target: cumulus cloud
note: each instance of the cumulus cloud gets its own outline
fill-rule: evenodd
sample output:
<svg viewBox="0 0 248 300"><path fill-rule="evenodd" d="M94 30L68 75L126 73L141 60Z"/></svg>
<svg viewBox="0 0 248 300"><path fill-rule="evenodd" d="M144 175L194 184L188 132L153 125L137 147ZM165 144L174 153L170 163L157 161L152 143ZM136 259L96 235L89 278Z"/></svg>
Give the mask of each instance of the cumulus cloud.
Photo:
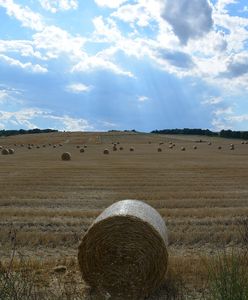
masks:
<svg viewBox="0 0 248 300"><path fill-rule="evenodd" d="M40 0L40 3L42 7L46 10L51 11L49 12L55 13L59 11L74 10L78 8L78 4L77 0Z"/></svg>
<svg viewBox="0 0 248 300"><path fill-rule="evenodd" d="M179 68L190 68L194 66L191 56L186 53L179 51L175 51L166 49L162 49L158 52L158 56L163 59L167 61L172 65Z"/></svg>
<svg viewBox="0 0 248 300"><path fill-rule="evenodd" d="M128 1L126 0L95 0L95 2L98 6L102 7L106 7L114 9L114 8L118 8L120 6L124 3Z"/></svg>
<svg viewBox="0 0 248 300"><path fill-rule="evenodd" d="M84 84L80 83L73 83L71 84L66 87L66 89L68 92L77 93L82 93L89 92L93 88L92 86L88 86Z"/></svg>
<svg viewBox="0 0 248 300"><path fill-rule="evenodd" d="M105 59L105 57L100 54L99 55L88 57L84 60L81 61L75 65L73 67L71 71L74 72L84 72L88 71L89 72L95 70L108 70L118 75L121 75L130 77L134 77L134 76L131 72L123 70L122 68L110 61Z"/></svg>
<svg viewBox="0 0 248 300"><path fill-rule="evenodd" d="M4 7L5 8L7 13L10 17L14 17L19 21L20 21L23 27L27 27L33 30L34 30L38 31L43 29L44 25L43 20L41 15L32 11L31 9L26 6L24 7L13 2L15 1L12 0L0 0L0 7Z"/></svg>
<svg viewBox="0 0 248 300"><path fill-rule="evenodd" d="M227 60L227 68L226 72L222 73L222 76L231 77L239 77L248 73L248 54L246 53L240 53L236 55L231 57Z"/></svg>
<svg viewBox="0 0 248 300"><path fill-rule="evenodd" d="M54 124L54 128L61 130L72 131L79 131L94 130L94 126L89 123L86 119L81 118L77 118L66 115L58 116L53 113L54 112L44 110L37 108L24 108L14 111L6 111L0 110L0 123L2 128L8 128L12 125L15 125L15 128L24 128L28 129L39 128L39 122L46 123L49 119L49 124ZM48 127L53 127L52 125Z"/></svg>
<svg viewBox="0 0 248 300"><path fill-rule="evenodd" d="M189 39L195 39L199 38L203 36L211 30L213 24L212 13L212 9L208 1L209 0L176 0L172 1L170 0L166 0L162 12L162 17L171 25L173 30L175 34L179 39L182 44L187 44Z"/></svg>
<svg viewBox="0 0 248 300"><path fill-rule="evenodd" d="M20 61L16 59L14 59L5 55L0 54L0 61L2 61L6 63L11 66L18 67L25 70L35 73L44 73L48 72L47 68L40 66L42 65L37 64L33 64L29 62L25 63L23 63Z"/></svg>

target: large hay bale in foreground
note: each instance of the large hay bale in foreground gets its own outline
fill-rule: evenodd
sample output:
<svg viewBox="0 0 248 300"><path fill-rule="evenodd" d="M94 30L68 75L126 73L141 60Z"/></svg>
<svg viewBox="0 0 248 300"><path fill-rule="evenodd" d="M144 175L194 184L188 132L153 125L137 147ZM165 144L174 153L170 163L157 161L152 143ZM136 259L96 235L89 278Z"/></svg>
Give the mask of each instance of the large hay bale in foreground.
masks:
<svg viewBox="0 0 248 300"><path fill-rule="evenodd" d="M84 236L79 247L78 256L79 264L83 279L93 288L108 299L143 299L162 284L165 278L168 262L168 255L167 248L168 244L167 231L164 221L157 211L150 206L140 201L134 200L124 200L116 203L107 208L94 222L90 227Z"/></svg>
<svg viewBox="0 0 248 300"><path fill-rule="evenodd" d="M8 148L9 154L14 154L15 152L15 150L11 148L9 150Z"/></svg>
<svg viewBox="0 0 248 300"><path fill-rule="evenodd" d="M3 148L1 152L2 154L3 155L8 155L9 154L9 150L5 148L4 149Z"/></svg>
<svg viewBox="0 0 248 300"><path fill-rule="evenodd" d="M61 155L61 159L64 161L68 161L71 160L71 154L69 152L65 152Z"/></svg>

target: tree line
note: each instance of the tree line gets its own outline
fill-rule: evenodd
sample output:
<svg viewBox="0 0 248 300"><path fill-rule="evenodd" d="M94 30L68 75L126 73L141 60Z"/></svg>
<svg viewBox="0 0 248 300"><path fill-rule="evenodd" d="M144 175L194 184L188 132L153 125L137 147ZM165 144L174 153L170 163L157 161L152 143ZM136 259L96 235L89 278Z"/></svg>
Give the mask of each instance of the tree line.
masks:
<svg viewBox="0 0 248 300"><path fill-rule="evenodd" d="M15 130L0 130L0 136L8 136L24 134L30 134L45 133L58 132L58 130L48 129L42 129L34 128L36 129L23 130L25 129Z"/></svg>
<svg viewBox="0 0 248 300"><path fill-rule="evenodd" d="M212 136L216 136L228 138L247 139L248 139L248 131L238 131L226 130L222 130L219 132L212 131L208 129L195 129L186 128L182 129L171 129L155 130L150 133L161 134L176 134L193 135Z"/></svg>

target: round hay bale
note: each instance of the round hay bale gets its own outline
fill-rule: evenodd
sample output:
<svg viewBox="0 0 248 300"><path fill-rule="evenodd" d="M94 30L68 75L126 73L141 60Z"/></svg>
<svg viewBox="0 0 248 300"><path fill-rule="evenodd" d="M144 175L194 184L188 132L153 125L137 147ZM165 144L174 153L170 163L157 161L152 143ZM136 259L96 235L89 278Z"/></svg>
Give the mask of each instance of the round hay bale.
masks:
<svg viewBox="0 0 248 300"><path fill-rule="evenodd" d="M81 148L80 151L80 153L84 153L85 152L84 148Z"/></svg>
<svg viewBox="0 0 248 300"><path fill-rule="evenodd" d="M159 145L163 145L165 143L161 142L160 141Z"/></svg>
<svg viewBox="0 0 248 300"><path fill-rule="evenodd" d="M44 148L47 146L44 144L43 147Z"/></svg>
<svg viewBox="0 0 248 300"><path fill-rule="evenodd" d="M29 145L28 148L30 150L33 148Z"/></svg>
<svg viewBox="0 0 248 300"><path fill-rule="evenodd" d="M90 227L84 236L79 247L78 256L79 265L83 278L87 284L96 289L99 293L112 299L143 299L159 287L164 281L167 269L168 261L168 254L167 249L168 243L167 230L164 221L157 211L150 206L140 201L134 200L124 200L116 203L107 208L94 222Z"/></svg>
<svg viewBox="0 0 248 300"><path fill-rule="evenodd" d="M130 152L133 152L134 151L134 147L130 147Z"/></svg>
<svg viewBox="0 0 248 300"><path fill-rule="evenodd" d="M234 150L234 145L232 143L230 146L230 150Z"/></svg>
<svg viewBox="0 0 248 300"><path fill-rule="evenodd" d="M218 146L218 150L221 150L223 148L220 146Z"/></svg>
<svg viewBox="0 0 248 300"><path fill-rule="evenodd" d="M2 148L4 147L0 146L0 150L4 149Z"/></svg>
<svg viewBox="0 0 248 300"><path fill-rule="evenodd" d="M84 148L87 148L87 145L84 145Z"/></svg>
<svg viewBox="0 0 248 300"><path fill-rule="evenodd" d="M117 145L113 146L113 151L117 151L117 146L115 146Z"/></svg>
<svg viewBox="0 0 248 300"><path fill-rule="evenodd" d="M242 140L241 144L245 144L244 140L243 142Z"/></svg>
<svg viewBox="0 0 248 300"><path fill-rule="evenodd" d="M53 144L53 148L56 148L58 146L54 145Z"/></svg>
<svg viewBox="0 0 248 300"><path fill-rule="evenodd" d="M196 144L195 146L194 144L193 149L196 150L197 148Z"/></svg>
<svg viewBox="0 0 248 300"><path fill-rule="evenodd" d="M35 147L38 149L41 147L39 145Z"/></svg>
<svg viewBox="0 0 248 300"><path fill-rule="evenodd" d="M8 155L9 154L9 150L5 148L4 149L3 148L1 152L2 154L3 155Z"/></svg>
<svg viewBox="0 0 248 300"><path fill-rule="evenodd" d="M108 149L104 149L103 154L109 154L109 150Z"/></svg>
<svg viewBox="0 0 248 300"><path fill-rule="evenodd" d="M122 146L118 149L121 151L124 149Z"/></svg>
<svg viewBox="0 0 248 300"><path fill-rule="evenodd" d="M81 147L78 145L75 147L79 149Z"/></svg>
<svg viewBox="0 0 248 300"><path fill-rule="evenodd" d="M162 148L159 147L157 150L158 152L162 152Z"/></svg>
<svg viewBox="0 0 248 300"><path fill-rule="evenodd" d="M170 145L169 148L172 149L173 149L173 145Z"/></svg>
<svg viewBox="0 0 248 300"><path fill-rule="evenodd" d="M14 154L15 152L15 150L11 148L9 150L8 148L9 154Z"/></svg>
<svg viewBox="0 0 248 300"><path fill-rule="evenodd" d="M61 147L64 145L60 144L58 145Z"/></svg>
<svg viewBox="0 0 248 300"><path fill-rule="evenodd" d="M208 142L208 145L212 145L212 143L210 142Z"/></svg>
<svg viewBox="0 0 248 300"><path fill-rule="evenodd" d="M64 161L68 161L71 160L71 154L69 152L65 152L61 155L61 159Z"/></svg>
<svg viewBox="0 0 248 300"><path fill-rule="evenodd" d="M187 149L185 147L181 147L181 151L185 151Z"/></svg>
<svg viewBox="0 0 248 300"><path fill-rule="evenodd" d="M24 147L24 144L21 144L21 147Z"/></svg>

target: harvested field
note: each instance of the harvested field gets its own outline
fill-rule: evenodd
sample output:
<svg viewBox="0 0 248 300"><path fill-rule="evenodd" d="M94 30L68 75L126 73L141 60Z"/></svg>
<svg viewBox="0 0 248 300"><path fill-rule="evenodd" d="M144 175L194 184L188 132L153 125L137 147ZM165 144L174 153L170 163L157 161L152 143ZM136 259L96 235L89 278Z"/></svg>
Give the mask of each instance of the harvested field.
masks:
<svg viewBox="0 0 248 300"><path fill-rule="evenodd" d="M158 210L165 220L169 235L169 260L172 268L179 270L185 280L191 296L196 299L204 285L205 272L202 257L208 259L217 251L225 247L244 247L243 241L239 233L239 221L248 215L248 145L236 140L190 136L174 136L128 133L59 133L28 135L2 138L0 143L3 148L13 148L16 155L0 155L0 256L2 261L7 261L10 257L12 245L11 234L16 230L16 248L32 261L33 268L50 276L47 271L62 263L66 265L68 270L77 270L78 282L80 277L77 265L77 250L81 237L96 217L107 207L118 200L133 199L143 200ZM112 149L112 143L118 141L123 151L110 151L109 155L103 155L103 149ZM73 159L65 163L60 159L63 152L70 152ZM77 149L77 145L81 148L87 144L87 148L83 156ZM54 148L48 145L62 144L62 147ZM34 144L31 150L27 149L28 144ZM169 142L176 143L172 150ZM44 144L48 146L39 148L35 146ZM234 150L230 151L231 142L234 146ZM158 154L158 146L163 150ZM136 151L129 151L132 146ZM180 151L183 146L187 151ZM202 143L196 142L202 138ZM197 149L192 148L197 143ZM207 145L211 139L211 146Z"/></svg>

